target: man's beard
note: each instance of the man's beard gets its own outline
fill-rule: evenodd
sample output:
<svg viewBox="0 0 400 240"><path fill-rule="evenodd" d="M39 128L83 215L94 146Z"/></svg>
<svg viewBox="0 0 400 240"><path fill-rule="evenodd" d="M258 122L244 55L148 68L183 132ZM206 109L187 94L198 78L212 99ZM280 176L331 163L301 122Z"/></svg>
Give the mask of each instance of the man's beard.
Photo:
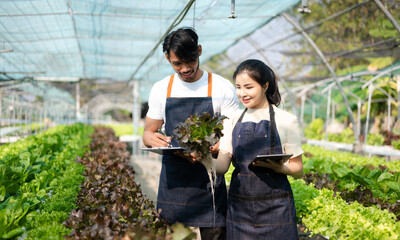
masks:
<svg viewBox="0 0 400 240"><path fill-rule="evenodd" d="M184 77L182 73L180 72L178 73L181 79L182 80L186 82L194 82L196 79L196 77L198 73L199 69L199 66L200 64L198 60L198 64L196 69L194 70L193 71L192 76L188 78Z"/></svg>

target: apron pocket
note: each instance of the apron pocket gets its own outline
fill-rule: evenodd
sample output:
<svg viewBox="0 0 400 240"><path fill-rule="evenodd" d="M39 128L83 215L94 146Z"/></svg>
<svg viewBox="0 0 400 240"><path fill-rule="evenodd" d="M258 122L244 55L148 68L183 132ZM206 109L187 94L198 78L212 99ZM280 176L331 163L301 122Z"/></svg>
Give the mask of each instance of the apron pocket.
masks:
<svg viewBox="0 0 400 240"><path fill-rule="evenodd" d="M256 226L277 225L283 225L292 223L292 217L291 210L290 197L288 192L278 194L262 196L247 196L231 194L228 207L232 221L237 222L243 224L248 224Z"/></svg>

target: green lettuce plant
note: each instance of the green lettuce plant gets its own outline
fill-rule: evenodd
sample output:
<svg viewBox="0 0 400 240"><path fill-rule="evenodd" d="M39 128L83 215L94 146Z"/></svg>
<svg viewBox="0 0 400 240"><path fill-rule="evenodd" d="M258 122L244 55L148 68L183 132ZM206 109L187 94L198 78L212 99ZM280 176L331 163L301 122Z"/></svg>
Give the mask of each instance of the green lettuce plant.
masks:
<svg viewBox="0 0 400 240"><path fill-rule="evenodd" d="M184 147L186 153L194 153L198 154L200 158L204 158L210 154L209 151L210 147L214 145L219 141L219 137L223 136L222 130L223 128L222 121L228 117L217 113L212 117L211 114L204 112L201 116L196 114L192 115L182 123L178 124L174 130L173 135L178 141L181 147Z"/></svg>

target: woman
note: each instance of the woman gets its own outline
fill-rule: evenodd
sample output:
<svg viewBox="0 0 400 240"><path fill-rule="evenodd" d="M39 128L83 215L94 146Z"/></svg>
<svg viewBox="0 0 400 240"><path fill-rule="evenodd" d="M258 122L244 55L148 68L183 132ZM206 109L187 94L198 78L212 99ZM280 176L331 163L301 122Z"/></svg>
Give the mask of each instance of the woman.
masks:
<svg viewBox="0 0 400 240"><path fill-rule="evenodd" d="M231 160L235 168L230 185L228 202L227 225L227 239L298 239L293 194L286 175L298 177L302 174L302 150L297 118L293 115L276 107L280 104L281 99L274 73L267 65L258 60L246 60L239 65L233 76L236 86L236 93L246 109L230 119L224 121L224 135L221 139L218 158L214 160L218 174L223 174L228 170ZM270 162L255 165L253 161L257 155L278 154L294 154L285 164Z"/></svg>

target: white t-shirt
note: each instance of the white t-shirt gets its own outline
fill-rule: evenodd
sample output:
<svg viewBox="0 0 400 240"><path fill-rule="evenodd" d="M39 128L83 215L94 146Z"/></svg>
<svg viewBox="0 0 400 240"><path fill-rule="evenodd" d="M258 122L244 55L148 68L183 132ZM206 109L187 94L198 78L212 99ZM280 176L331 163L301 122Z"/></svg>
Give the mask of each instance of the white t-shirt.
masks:
<svg viewBox="0 0 400 240"><path fill-rule="evenodd" d="M301 140L300 131L297 118L295 115L273 106L275 113L275 120L277 129L280 139L282 146L282 150L284 154L293 154L293 157L299 156L304 152L301 147ZM235 126L238 120L243 112L243 110L236 111L231 119L225 119L223 132L224 136L220 140L220 144L219 149L223 150L232 154L233 151L232 146L232 133ZM270 120L269 109L248 109L243 118L241 122L253 122L258 123L262 120Z"/></svg>
<svg viewBox="0 0 400 240"><path fill-rule="evenodd" d="M216 74L212 74L212 98L214 113L219 112L223 115L230 117L238 108L238 101L233 84L228 80ZM171 92L171 97L181 98L188 97L208 97L208 73L204 70L201 78L195 82L189 83L182 81L177 74L175 74ZM152 88L149 97L149 109L146 116L152 119L161 120L165 120L165 109L168 85L169 84L170 76L168 76L163 79L155 83Z"/></svg>

